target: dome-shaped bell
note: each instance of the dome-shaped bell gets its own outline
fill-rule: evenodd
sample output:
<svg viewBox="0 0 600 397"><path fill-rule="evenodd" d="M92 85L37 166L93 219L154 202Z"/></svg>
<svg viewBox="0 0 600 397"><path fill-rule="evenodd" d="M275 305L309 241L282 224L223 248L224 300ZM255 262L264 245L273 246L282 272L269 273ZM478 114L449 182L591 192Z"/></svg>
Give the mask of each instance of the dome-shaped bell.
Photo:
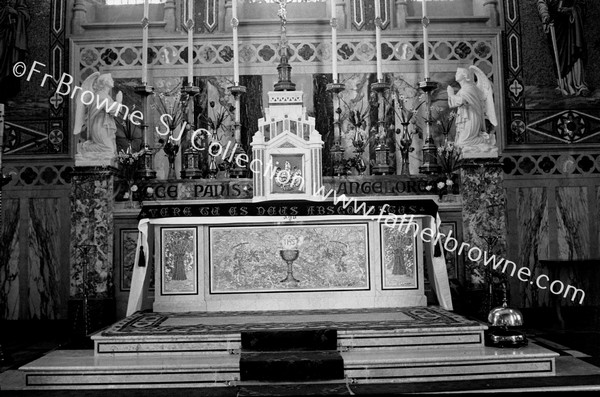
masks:
<svg viewBox="0 0 600 397"><path fill-rule="evenodd" d="M507 307L505 295L502 306L494 308L488 313L488 321L490 324L489 330L485 331L485 345L495 347L518 347L527 345L527 339L524 333L518 330L511 328L523 326L523 316L519 310Z"/></svg>
<svg viewBox="0 0 600 397"><path fill-rule="evenodd" d="M506 301L504 301L503 305L495 308L490 311L488 315L488 321L492 327L515 327L523 325L523 318L522 314L519 310L507 307Z"/></svg>

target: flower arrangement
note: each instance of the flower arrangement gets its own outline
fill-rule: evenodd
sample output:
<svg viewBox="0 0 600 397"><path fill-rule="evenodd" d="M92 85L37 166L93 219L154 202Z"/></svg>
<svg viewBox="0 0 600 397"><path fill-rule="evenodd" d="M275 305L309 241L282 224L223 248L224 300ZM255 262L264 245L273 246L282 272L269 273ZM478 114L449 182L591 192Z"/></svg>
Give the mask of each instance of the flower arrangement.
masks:
<svg viewBox="0 0 600 397"><path fill-rule="evenodd" d="M226 125L227 118L232 121L234 120L233 114L236 106L230 105L226 107L220 104L218 110L216 107L217 104L213 101L209 101L210 110L206 114L202 113L198 116L198 125L206 125L208 130L212 131L212 140L219 141L222 137L218 137L218 131L221 130L226 131L227 127L231 127L230 125ZM231 135L233 136L233 129L230 128Z"/></svg>
<svg viewBox="0 0 600 397"><path fill-rule="evenodd" d="M438 194L440 201L444 195L455 192L456 184L456 175L455 175L462 165L462 154L460 148L456 147L453 142L446 142L443 146L439 146L437 150L437 161L441 168L441 172L431 179L426 187L426 190Z"/></svg>
<svg viewBox="0 0 600 397"><path fill-rule="evenodd" d="M398 114L401 124L406 125L412 122L415 115L417 115L419 108L426 102L422 100L420 96L418 99L420 101L416 107L410 107L406 105L409 100L405 95L401 95L393 94L397 95L398 101L398 108L400 109L400 113L396 112Z"/></svg>
<svg viewBox="0 0 600 397"><path fill-rule="evenodd" d="M442 146L437 147L437 153L438 163L441 167L441 173L448 176L457 172L460 168L462 164L462 154L461 149L455 146L454 142L447 142Z"/></svg>
<svg viewBox="0 0 600 397"><path fill-rule="evenodd" d="M443 176L438 176L434 178L429 181L425 188L427 191L438 195L440 200L446 195L453 192L453 190L455 183L452 177L447 178Z"/></svg>
<svg viewBox="0 0 600 397"><path fill-rule="evenodd" d="M168 126L169 133L171 136L173 132L184 120L184 116L187 110L188 97L180 92L179 85L172 90L166 93L154 94L154 102L153 107L158 111L160 115L167 115L170 117L162 117L161 120L164 120Z"/></svg>
<svg viewBox="0 0 600 397"><path fill-rule="evenodd" d="M154 103L153 107L161 114L161 121L167 124L166 143L164 137L158 141L169 161L169 166L168 179L172 179L176 178L175 169L175 161L180 148L180 145L184 131L180 131L179 136L174 139L174 133L177 127L183 123L187 112L187 105L189 100L189 96L181 92L179 84L174 89L166 93L154 94Z"/></svg>
<svg viewBox="0 0 600 397"><path fill-rule="evenodd" d="M436 124L439 128L444 137L444 144L448 144L448 136L450 132L455 121L457 115L456 110L439 108L440 107L433 107L432 110L437 113L437 117Z"/></svg>
<svg viewBox="0 0 600 397"><path fill-rule="evenodd" d="M127 182L127 191L123 195L123 199L129 199L131 203L133 193L137 191L137 187L135 184L135 173L139 165L139 160L145 152L145 149L135 152L132 149L131 144L129 144L126 150L121 149L117 155L117 160L120 166L121 174L122 178Z"/></svg>

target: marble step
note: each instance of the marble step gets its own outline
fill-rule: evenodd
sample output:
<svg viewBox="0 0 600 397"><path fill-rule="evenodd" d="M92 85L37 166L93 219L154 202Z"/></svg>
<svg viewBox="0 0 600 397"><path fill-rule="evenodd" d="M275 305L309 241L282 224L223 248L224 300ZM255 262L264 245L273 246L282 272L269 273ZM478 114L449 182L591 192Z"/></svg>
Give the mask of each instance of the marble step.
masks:
<svg viewBox="0 0 600 397"><path fill-rule="evenodd" d="M337 330L325 328L323 329L281 330L249 331L241 332L241 346L244 351L279 351L302 350L316 351L329 350L337 350L338 346L337 341Z"/></svg>
<svg viewBox="0 0 600 397"><path fill-rule="evenodd" d="M353 351L340 353L344 360L345 374L349 382L361 384L405 382L417 382L526 377L549 376L555 375L555 358L560 355L535 344L531 342L528 346L516 349L505 349L486 347L466 347L450 349L424 348L405 349L401 351Z"/></svg>
<svg viewBox="0 0 600 397"><path fill-rule="evenodd" d="M332 332L336 332L333 328L322 334L324 341L313 340L309 342L312 337L295 333L303 330L287 330L277 337L278 343L269 342L270 336L264 337L271 332L263 334L259 331L249 333L245 336L240 333L208 333L185 335L176 334L115 336L103 336L100 332L92 337L97 355L135 355L158 354L196 354L239 353L244 342L249 349L276 350L289 350L290 346L299 345L294 340L297 336L302 343L309 343L309 350L329 350L332 346ZM476 346L483 346L485 325L442 328L393 329L367 329L337 330L337 350L343 351L401 349L420 347L450 348Z"/></svg>
<svg viewBox="0 0 600 397"><path fill-rule="evenodd" d="M27 389L76 389L196 387L231 386L256 383L240 380L240 356L227 354L197 355L174 354L168 355L118 356L97 357L92 351L56 350L20 368L25 374ZM527 347L516 349L503 349L484 347L473 347L449 349L441 349L430 347L398 350L341 352L344 366L343 375L347 382L357 384L395 383L551 376L555 375L555 358L559 355L531 342Z"/></svg>
<svg viewBox="0 0 600 397"><path fill-rule="evenodd" d="M469 347L484 347L484 331L488 328L485 325L477 326L427 329L429 328L415 329L390 329L368 330L339 330L337 335L338 343L339 351L406 349L421 347L450 348Z"/></svg>
<svg viewBox="0 0 600 397"><path fill-rule="evenodd" d="M118 336L103 336L100 332L90 338L94 341L94 350L98 356L109 355L130 356L134 355L179 354L190 355L205 354L209 355L218 354L228 354L239 353L241 348L241 335L238 333L227 334L219 333L203 334L181 335L176 334L166 335L140 335Z"/></svg>
<svg viewBox="0 0 600 397"><path fill-rule="evenodd" d="M267 381L271 382L294 381L299 382L344 379L344 363L339 351L278 351L276 352L242 352L240 359L240 380L245 381Z"/></svg>
<svg viewBox="0 0 600 397"><path fill-rule="evenodd" d="M26 389L94 389L117 388L150 388L231 386L239 380L239 355L222 354L202 355L184 355L180 354L133 356L95 356L93 350L56 350L20 368L25 373Z"/></svg>

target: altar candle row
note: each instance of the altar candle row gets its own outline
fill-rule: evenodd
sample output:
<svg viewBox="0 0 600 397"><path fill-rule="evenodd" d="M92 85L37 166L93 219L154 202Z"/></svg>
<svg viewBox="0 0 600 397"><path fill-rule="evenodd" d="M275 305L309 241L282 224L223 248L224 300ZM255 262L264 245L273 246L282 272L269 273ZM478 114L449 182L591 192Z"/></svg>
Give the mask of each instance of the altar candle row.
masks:
<svg viewBox="0 0 600 397"><path fill-rule="evenodd" d="M429 67L428 63L429 57L429 52L428 29L428 25L429 21L427 19L427 0L422 0L422 11L423 17L422 21L423 29L423 44L424 48L423 52L424 64L424 76L425 80L429 80Z"/></svg>
<svg viewBox="0 0 600 397"><path fill-rule="evenodd" d="M233 52L234 74L234 86L239 86L239 55L238 30L237 7L237 0L232 0L232 20L231 25L232 23L233 41Z"/></svg>
<svg viewBox="0 0 600 397"><path fill-rule="evenodd" d="M330 0L331 8L331 17L332 39L331 55L332 57L332 69L333 83L336 84L338 83L337 58L337 31L336 8L336 0Z"/></svg>
<svg viewBox="0 0 600 397"><path fill-rule="evenodd" d="M144 0L144 11L142 23L143 32L142 53L142 83L143 85L147 84L148 80L147 73L148 75L148 62L147 58L148 48L148 32L149 18L148 20L149 12L149 0Z"/></svg>
<svg viewBox="0 0 600 397"><path fill-rule="evenodd" d="M193 44L194 22L194 11L193 0L188 0L188 13L187 22L188 30L187 28L188 37L187 35L188 41L188 85L193 87Z"/></svg>
<svg viewBox="0 0 600 397"><path fill-rule="evenodd" d="M381 25L380 23L381 19L380 0L374 0L375 4L375 19L376 41L376 47L377 69L377 81L381 83L383 79L382 72L382 61L381 56L382 58L381 47Z"/></svg>

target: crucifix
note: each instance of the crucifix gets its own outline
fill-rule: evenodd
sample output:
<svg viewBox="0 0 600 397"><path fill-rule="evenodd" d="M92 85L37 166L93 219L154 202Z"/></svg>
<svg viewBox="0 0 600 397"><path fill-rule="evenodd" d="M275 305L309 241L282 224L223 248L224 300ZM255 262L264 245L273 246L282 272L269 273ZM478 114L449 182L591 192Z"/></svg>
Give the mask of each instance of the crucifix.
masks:
<svg viewBox="0 0 600 397"><path fill-rule="evenodd" d="M287 6L288 0L277 0L279 7L277 14L280 19L280 47L279 51L280 55L280 62L277 68L279 81L274 85L275 91L295 91L295 84L291 80L291 67L288 63L288 43L286 34L287 16Z"/></svg>

